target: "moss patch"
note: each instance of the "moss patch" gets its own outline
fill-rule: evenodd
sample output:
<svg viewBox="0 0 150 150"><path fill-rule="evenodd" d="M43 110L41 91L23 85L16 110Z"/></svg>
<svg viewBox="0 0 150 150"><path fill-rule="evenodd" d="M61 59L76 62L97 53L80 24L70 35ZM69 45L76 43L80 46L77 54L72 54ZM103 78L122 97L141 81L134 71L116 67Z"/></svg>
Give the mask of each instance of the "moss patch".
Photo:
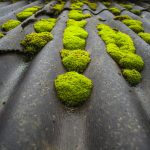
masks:
<svg viewBox="0 0 150 150"><path fill-rule="evenodd" d="M124 69L122 73L123 75L126 79L131 85L135 85L139 83L141 81L142 77L140 73L134 69L132 70L128 69Z"/></svg>
<svg viewBox="0 0 150 150"><path fill-rule="evenodd" d="M34 14L34 13L38 11L41 7L37 6L33 6L33 7L25 9L21 12L17 14L16 15L17 19L21 21L23 21Z"/></svg>
<svg viewBox="0 0 150 150"><path fill-rule="evenodd" d="M34 24L34 27L35 31L39 33L40 32L50 32L53 28L55 26L56 20L55 18L51 18L47 19L42 19Z"/></svg>
<svg viewBox="0 0 150 150"><path fill-rule="evenodd" d="M62 50L61 52L62 62L65 67L67 70L68 71L75 71L81 73L83 73L91 59L90 60L90 55L87 51L83 50L76 50L72 51L68 50Z"/></svg>
<svg viewBox="0 0 150 150"><path fill-rule="evenodd" d="M130 10L134 7L130 4L120 4L120 5L128 10Z"/></svg>
<svg viewBox="0 0 150 150"><path fill-rule="evenodd" d="M78 21L71 19L70 18L67 22L67 27L72 26L77 26L83 28L84 28L87 23L87 21L85 20Z"/></svg>
<svg viewBox="0 0 150 150"><path fill-rule="evenodd" d="M89 6L89 8L93 10L94 12L97 8L97 4L93 2L89 2L88 0L83 0L83 2Z"/></svg>
<svg viewBox="0 0 150 150"><path fill-rule="evenodd" d="M0 32L0 38L4 37L4 34Z"/></svg>
<svg viewBox="0 0 150 150"><path fill-rule="evenodd" d="M109 8L109 10L115 15L119 15L121 12L118 8L114 7Z"/></svg>
<svg viewBox="0 0 150 150"><path fill-rule="evenodd" d="M131 12L137 15L141 15L141 10L138 10L134 9L132 10L131 11Z"/></svg>
<svg viewBox="0 0 150 150"><path fill-rule="evenodd" d="M103 4L107 7L111 6L111 3L109 2L103 2Z"/></svg>
<svg viewBox="0 0 150 150"><path fill-rule="evenodd" d="M83 14L81 10L71 10L69 14L69 18L72 19L76 20L77 21L81 21L79 20L85 19L91 17L91 15L89 14Z"/></svg>
<svg viewBox="0 0 150 150"><path fill-rule="evenodd" d="M21 24L21 22L17 20L8 20L8 21L4 23L1 27L4 31L8 31L13 29L20 24Z"/></svg>
<svg viewBox="0 0 150 150"><path fill-rule="evenodd" d="M150 33L144 33L142 32L138 34L143 40L149 44L150 44Z"/></svg>
<svg viewBox="0 0 150 150"><path fill-rule="evenodd" d="M21 44L24 48L24 51L31 54L35 54L41 50L49 41L53 39L52 33L51 35L49 32L35 33L34 31L33 33L26 35L25 39L22 41L21 40Z"/></svg>
<svg viewBox="0 0 150 150"><path fill-rule="evenodd" d="M114 17L114 20L117 20L122 21L126 19L133 19L127 15L122 15Z"/></svg>
<svg viewBox="0 0 150 150"><path fill-rule="evenodd" d="M114 30L110 27L109 26L104 24L101 24L97 26L98 31L99 30L98 34L99 34L106 44L107 51L110 55L118 64L122 69L126 69L131 70L135 69L137 72L142 70L144 66L144 63L142 59L139 55L133 54L135 53L135 49L134 44L131 38L126 34L116 30Z"/></svg>
<svg viewBox="0 0 150 150"><path fill-rule="evenodd" d="M85 102L89 97L91 94L92 86L93 88L92 81L83 75L80 74L76 72L67 72L67 73L60 75L59 74L55 80L55 86L57 93L59 99L66 105L70 107L74 107L79 106Z"/></svg>
<svg viewBox="0 0 150 150"><path fill-rule="evenodd" d="M84 4L83 2L77 1L78 2L73 2L71 5L71 9L81 9Z"/></svg>
<svg viewBox="0 0 150 150"><path fill-rule="evenodd" d="M65 3L66 2L61 2L60 4L56 4L53 8L53 10L59 13L63 10Z"/></svg>

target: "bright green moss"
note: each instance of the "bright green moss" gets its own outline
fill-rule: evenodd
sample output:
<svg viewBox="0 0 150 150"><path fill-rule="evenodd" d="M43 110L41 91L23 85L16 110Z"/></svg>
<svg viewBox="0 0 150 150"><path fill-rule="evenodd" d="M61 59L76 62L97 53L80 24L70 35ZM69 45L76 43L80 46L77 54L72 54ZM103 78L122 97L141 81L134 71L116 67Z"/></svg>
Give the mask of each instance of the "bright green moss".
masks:
<svg viewBox="0 0 150 150"><path fill-rule="evenodd" d="M49 32L36 33L34 32L29 34L28 34L22 42L21 40L21 44L24 48L24 51L31 54L35 54L41 50L49 41L53 39L52 33L51 35Z"/></svg>
<svg viewBox="0 0 150 150"><path fill-rule="evenodd" d="M132 10L131 11L131 12L137 15L141 15L141 10L138 10L134 9Z"/></svg>
<svg viewBox="0 0 150 150"><path fill-rule="evenodd" d="M83 50L72 50L74 51L66 50L62 50L61 52L62 62L65 67L67 70L68 71L75 71L81 73L83 73L91 59L90 60L90 55L87 51Z"/></svg>
<svg viewBox="0 0 150 150"><path fill-rule="evenodd" d="M4 23L1 27L4 31L8 31L13 29L20 24L21 24L21 22L17 20L8 20L8 21Z"/></svg>
<svg viewBox="0 0 150 150"><path fill-rule="evenodd" d="M76 21L72 19L69 19L67 22L67 27L72 26L77 26L82 28L86 26L85 25L87 24L87 21L86 20Z"/></svg>
<svg viewBox="0 0 150 150"><path fill-rule="evenodd" d="M56 20L55 18L51 18L47 19L42 19L34 24L34 27L35 31L39 33L40 32L50 32L53 28L55 26Z"/></svg>
<svg viewBox="0 0 150 150"><path fill-rule="evenodd" d="M107 7L111 6L111 3L109 2L103 2L103 4Z"/></svg>
<svg viewBox="0 0 150 150"><path fill-rule="evenodd" d="M61 102L63 102L66 106L73 107L80 106L82 104L90 97L93 85L91 80L86 77L85 76L80 74L76 72L67 72L67 73L60 75L59 74L55 80L55 86L57 93L57 95Z"/></svg>
<svg viewBox="0 0 150 150"><path fill-rule="evenodd" d="M123 57L120 59L119 64L122 68L127 69L134 69L138 71L142 71L143 67L144 67L144 63L141 57L135 54L129 53L127 54Z"/></svg>
<svg viewBox="0 0 150 150"><path fill-rule="evenodd" d="M150 33L144 33L142 32L138 34L141 38L149 44L150 44Z"/></svg>
<svg viewBox="0 0 150 150"><path fill-rule="evenodd" d="M59 3L61 4L57 4L52 8L59 13L63 10L65 3L63 2Z"/></svg>
<svg viewBox="0 0 150 150"><path fill-rule="evenodd" d="M83 0L83 2L89 6L89 8L93 10L94 12L97 8L97 4L93 2L89 2L88 0Z"/></svg>
<svg viewBox="0 0 150 150"><path fill-rule="evenodd" d="M142 22L138 20L128 19L123 20L122 22L135 32L137 33L145 31L144 30L144 29L142 25Z"/></svg>
<svg viewBox="0 0 150 150"><path fill-rule="evenodd" d="M67 49L72 50L81 49L85 49L86 42L85 39L87 38L88 34L83 28L76 26L70 26L66 28L64 32L64 36L63 40L64 48Z"/></svg>
<svg viewBox="0 0 150 150"><path fill-rule="evenodd" d="M130 10L134 7L130 4L120 4L120 5L128 10Z"/></svg>
<svg viewBox="0 0 150 150"><path fill-rule="evenodd" d="M114 17L114 20L117 20L122 21L126 19L133 19L127 15L122 15Z"/></svg>
<svg viewBox="0 0 150 150"><path fill-rule="evenodd" d="M115 15L119 15L121 12L118 8L114 7L109 8L109 10Z"/></svg>
<svg viewBox="0 0 150 150"><path fill-rule="evenodd" d="M76 20L77 21L81 21L79 20L85 19L91 17L91 15L89 14L83 14L82 11L78 10L71 10L69 14L69 18L72 19Z"/></svg>
<svg viewBox="0 0 150 150"><path fill-rule="evenodd" d="M0 38L4 37L4 34L0 32Z"/></svg>
<svg viewBox="0 0 150 150"><path fill-rule="evenodd" d="M134 72L136 71L137 72L142 70L144 66L144 63L141 57L135 54L135 49L133 41L128 35L119 31L113 29L107 25L103 24L99 24L97 27L98 31L99 30L98 34L99 34L106 44L107 52L118 64L121 68L129 70L135 69L135 71L133 71L133 74L132 73L128 76L125 76L126 79L127 77L127 81L132 84L139 83L134 80ZM132 78L132 79L134 83L131 83L133 82L129 80ZM131 76L133 75L133 77Z"/></svg>
<svg viewBox="0 0 150 150"><path fill-rule="evenodd" d="M16 15L17 19L21 21L23 21L34 14L34 13L38 11L41 7L37 6L33 6L33 7L25 9L21 12L17 14Z"/></svg>
<svg viewBox="0 0 150 150"><path fill-rule="evenodd" d="M81 9L84 4L85 3L81 2L77 1L79 2L75 2L71 4L71 9Z"/></svg>
<svg viewBox="0 0 150 150"><path fill-rule="evenodd" d="M126 79L131 85L135 85L139 83L142 79L142 77L140 73L134 69L132 70L128 69L124 69L122 73L123 75Z"/></svg>

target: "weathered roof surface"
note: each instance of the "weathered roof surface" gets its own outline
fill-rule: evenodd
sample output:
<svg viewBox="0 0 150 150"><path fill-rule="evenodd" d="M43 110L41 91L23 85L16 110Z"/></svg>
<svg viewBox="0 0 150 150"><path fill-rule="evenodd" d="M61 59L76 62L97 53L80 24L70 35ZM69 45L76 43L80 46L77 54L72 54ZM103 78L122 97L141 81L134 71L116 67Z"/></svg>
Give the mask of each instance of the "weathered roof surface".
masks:
<svg viewBox="0 0 150 150"><path fill-rule="evenodd" d="M76 109L70 109L61 104L56 95L54 85L54 81L57 75L66 72L61 62L60 51L63 47L62 39L69 11L64 11L59 15L58 20L52 32L54 39L47 44L31 61L28 61L19 42L24 39L25 35L34 31L33 26L33 21L24 28L20 25L6 34L0 41L0 129L0 150L122 150L149 150L150 148L150 90L150 46L134 32L121 22L113 20L114 16L110 11L106 10L87 19L88 22L86 28L89 34L86 45L86 50L91 53L91 62L84 74L93 81L94 87L89 101L81 107ZM97 33L96 25L101 22L99 19L100 17L106 20L105 23L126 33L132 37L136 48L136 52L144 59L145 66L142 72L143 79L141 83L134 87L130 87L126 80L122 77L120 68L108 54L104 43ZM0 13L2 9L3 15L0 14L0 25L11 18L16 19L14 14L18 13L25 8L36 5L42 5L37 1L28 5L25 1L21 1L14 4L0 2ZM142 21L146 32L150 32L150 19L148 18L150 14L147 10L142 12L142 18L126 10L121 14L127 14L133 18ZM102 3L98 3L97 12L106 8ZM35 19L48 17L42 15ZM66 7L71 6L68 0ZM14 8L13 12L8 8ZM114 4L121 8L122 7L115 3ZM89 8L86 5L82 8ZM87 10L83 13L91 12ZM49 4L42 8L45 9ZM143 6L139 4L140 7L145 7ZM33 15L30 19L35 17Z"/></svg>

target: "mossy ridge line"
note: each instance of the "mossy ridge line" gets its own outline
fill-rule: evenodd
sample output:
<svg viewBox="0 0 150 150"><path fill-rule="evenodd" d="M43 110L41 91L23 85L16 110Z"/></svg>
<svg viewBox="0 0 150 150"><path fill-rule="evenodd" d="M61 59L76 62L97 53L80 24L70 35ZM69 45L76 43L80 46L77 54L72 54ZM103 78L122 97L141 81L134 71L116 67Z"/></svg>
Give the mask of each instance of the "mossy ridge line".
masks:
<svg viewBox="0 0 150 150"><path fill-rule="evenodd" d="M76 17L73 18L69 16L70 19L67 21L67 25L65 30L64 31L63 44L65 49L61 50L60 55L61 53L62 62L64 66L69 72L66 73L61 75L58 75L55 80L55 86L57 93L58 98L67 106L70 107L76 107L81 105L82 104L90 97L93 85L92 81L83 75L79 74L83 72L86 68L91 59L89 54L86 50L85 52L86 39L88 35L87 31L84 28L88 21L82 20L84 18L81 10L79 15L83 17L76 18ZM80 3L76 6L74 2L71 6L72 7L76 9L79 9L83 4L79 2L76 3ZM78 11L80 10L71 10L74 11Z"/></svg>
<svg viewBox="0 0 150 150"><path fill-rule="evenodd" d="M143 60L139 55L135 54L135 47L133 41L130 36L122 32L115 30L114 30L109 26L105 24L99 24L97 27L99 36L103 39L106 45L106 49L108 54L112 57L121 68L123 72L123 75L126 79L131 85L135 85L139 83L140 82L142 77L141 76L140 71L142 71L144 64ZM124 70L131 70L129 71L125 71L125 73L124 74ZM135 80L138 79L140 80ZM138 76L140 77L137 77Z"/></svg>

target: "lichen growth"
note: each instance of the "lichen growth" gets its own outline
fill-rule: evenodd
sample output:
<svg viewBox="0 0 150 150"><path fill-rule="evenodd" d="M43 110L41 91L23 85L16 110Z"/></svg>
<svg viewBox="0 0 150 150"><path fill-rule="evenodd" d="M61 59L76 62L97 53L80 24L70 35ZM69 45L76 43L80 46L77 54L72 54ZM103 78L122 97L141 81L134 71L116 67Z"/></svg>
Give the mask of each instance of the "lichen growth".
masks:
<svg viewBox="0 0 150 150"><path fill-rule="evenodd" d="M114 7L109 8L109 10L115 15L119 15L121 12L118 8Z"/></svg>
<svg viewBox="0 0 150 150"><path fill-rule="evenodd" d="M137 15L141 15L141 10L138 10L134 9L132 10L131 11L131 12Z"/></svg>
<svg viewBox="0 0 150 150"><path fill-rule="evenodd" d="M33 6L33 7L25 9L22 11L16 14L16 16L19 21L23 21L34 14L36 12L40 9L42 8L38 6Z"/></svg>
<svg viewBox="0 0 150 150"><path fill-rule="evenodd" d="M114 30L110 27L107 25L103 24L99 24L97 27L98 31L99 30L98 34L99 34L106 44L106 48L108 53L118 64L122 69L130 69L130 70L134 69L137 71L142 71L143 67L144 67L144 63L141 57L140 56L135 54L135 47L133 41L130 37L130 36L126 34L116 30Z"/></svg>
<svg viewBox="0 0 150 150"><path fill-rule="evenodd" d="M7 31L9 31L13 29L19 25L21 24L21 22L17 20L9 20L6 22L1 26L2 30Z"/></svg>
<svg viewBox="0 0 150 150"><path fill-rule="evenodd" d="M93 85L91 80L83 75L80 74L76 72L67 72L67 73L60 75L59 74L55 80L55 86L57 93L57 95L61 102L65 104L66 106L73 107L79 106L85 102L90 97Z"/></svg>
<svg viewBox="0 0 150 150"><path fill-rule="evenodd" d="M120 5L128 10L130 10L134 7L130 4L120 4Z"/></svg>
<svg viewBox="0 0 150 150"><path fill-rule="evenodd" d="M122 73L125 78L131 85L135 85L139 83L140 83L141 79L142 81L142 76L141 75L137 70L133 69L132 70L128 69L124 69L122 72Z"/></svg>
<svg viewBox="0 0 150 150"><path fill-rule="evenodd" d="M138 34L143 40L149 44L150 44L150 33L144 33L142 32Z"/></svg>
<svg viewBox="0 0 150 150"><path fill-rule="evenodd" d="M70 18L67 22L67 27L72 26L77 26L83 28L84 28L87 23L87 21L85 20L78 21L71 19Z"/></svg>
<svg viewBox="0 0 150 150"><path fill-rule="evenodd" d="M47 19L42 19L34 24L34 28L36 32L40 33L41 32L50 32L53 28L55 26L56 20L55 18L51 18Z"/></svg>
<svg viewBox="0 0 150 150"><path fill-rule="evenodd" d="M73 19L77 21L79 21L83 19L85 19L91 17L91 14L83 14L81 10L71 10L69 14L69 19Z"/></svg>
<svg viewBox="0 0 150 150"><path fill-rule="evenodd" d="M33 32L31 33L27 35L26 35L25 39L21 41L21 45L24 47L24 51L30 54L35 54L41 50L49 41L53 39L52 33L51 35L49 32L46 32L38 33Z"/></svg>
<svg viewBox="0 0 150 150"><path fill-rule="evenodd" d="M75 71L81 73L83 73L91 59L90 60L90 55L87 51L83 50L72 50L74 51L66 50L62 50L61 52L62 62L65 67L67 70L68 71Z"/></svg>
<svg viewBox="0 0 150 150"><path fill-rule="evenodd" d="M0 40L3 36L4 38L4 34L0 32Z"/></svg>

